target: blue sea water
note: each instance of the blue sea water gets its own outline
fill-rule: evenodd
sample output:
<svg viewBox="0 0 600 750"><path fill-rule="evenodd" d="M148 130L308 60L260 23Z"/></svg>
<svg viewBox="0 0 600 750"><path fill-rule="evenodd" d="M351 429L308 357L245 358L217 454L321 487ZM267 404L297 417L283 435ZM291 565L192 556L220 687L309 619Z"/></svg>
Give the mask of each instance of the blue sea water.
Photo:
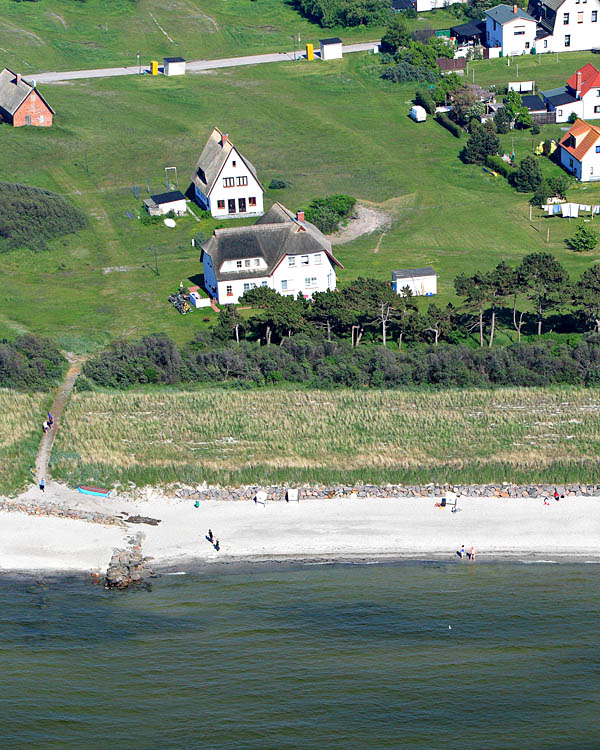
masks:
<svg viewBox="0 0 600 750"><path fill-rule="evenodd" d="M38 750L166 750L172 748L221 748L278 750L419 748L425 750L525 748L529 750L590 750L600 748L599 565L491 563L457 564L424 563L221 567L154 579L151 591L107 592L80 579L0 580L0 748Z"/></svg>

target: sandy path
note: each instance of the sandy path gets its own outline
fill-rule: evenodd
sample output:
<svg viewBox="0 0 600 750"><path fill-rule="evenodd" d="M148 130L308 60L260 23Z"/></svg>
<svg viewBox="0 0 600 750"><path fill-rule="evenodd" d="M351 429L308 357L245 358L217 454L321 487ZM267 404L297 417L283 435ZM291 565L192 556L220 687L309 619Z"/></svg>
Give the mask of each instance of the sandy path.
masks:
<svg viewBox="0 0 600 750"><path fill-rule="evenodd" d="M363 203L358 203L355 210L357 217L349 219L347 225L338 232L327 237L333 245L345 244L352 241L365 234L369 234L378 231L386 230L392 225L392 219L391 215L382 210L371 205L367 205Z"/></svg>
<svg viewBox="0 0 600 750"><path fill-rule="evenodd" d="M35 466L36 474L36 482L39 483L42 478L47 479L48 471L48 464L56 434L60 426L60 422L63 411L70 397L75 381L81 370L85 357L73 355L69 357L70 365L66 377L59 389L51 408L51 412L53 419L53 427L47 433L42 436Z"/></svg>

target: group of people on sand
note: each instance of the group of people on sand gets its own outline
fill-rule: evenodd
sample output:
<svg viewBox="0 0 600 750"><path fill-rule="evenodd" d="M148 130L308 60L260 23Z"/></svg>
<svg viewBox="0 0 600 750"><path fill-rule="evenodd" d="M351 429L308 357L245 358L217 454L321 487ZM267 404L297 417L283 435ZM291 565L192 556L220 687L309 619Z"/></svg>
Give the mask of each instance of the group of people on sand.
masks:
<svg viewBox="0 0 600 750"><path fill-rule="evenodd" d="M211 529L209 529L206 538L213 546L216 551L220 551L220 543L218 539L216 539Z"/></svg>
<svg viewBox="0 0 600 750"><path fill-rule="evenodd" d="M477 553L474 547L475 546L471 546L470 551L465 552L465 548L464 543L456 554L462 559L466 556L470 561L474 561Z"/></svg>

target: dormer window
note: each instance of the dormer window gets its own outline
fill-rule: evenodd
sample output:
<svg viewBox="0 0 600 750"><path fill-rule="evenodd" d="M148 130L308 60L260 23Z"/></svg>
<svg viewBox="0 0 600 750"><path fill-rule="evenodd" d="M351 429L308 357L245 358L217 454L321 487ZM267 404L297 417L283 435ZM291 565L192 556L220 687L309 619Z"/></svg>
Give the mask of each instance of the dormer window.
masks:
<svg viewBox="0 0 600 750"><path fill-rule="evenodd" d="M305 255L301 256L301 264L304 265L308 265L309 263L309 257L308 255Z"/></svg>
<svg viewBox="0 0 600 750"><path fill-rule="evenodd" d="M322 255L320 254L315 254L314 259L314 263L317 264L321 264L322 262Z"/></svg>
<svg viewBox="0 0 600 750"><path fill-rule="evenodd" d="M254 259L254 266L259 266L260 264L260 259L256 258L258 259Z"/></svg>
<svg viewBox="0 0 600 750"><path fill-rule="evenodd" d="M291 267L296 265L296 260L295 256L289 256L288 259L288 265Z"/></svg>
<svg viewBox="0 0 600 750"><path fill-rule="evenodd" d="M242 262L243 261L240 260L236 261L236 267L239 269L243 268L242 267Z"/></svg>
<svg viewBox="0 0 600 750"><path fill-rule="evenodd" d="M251 266L251 262L248 258L248 260L245 260L245 267L249 267Z"/></svg>

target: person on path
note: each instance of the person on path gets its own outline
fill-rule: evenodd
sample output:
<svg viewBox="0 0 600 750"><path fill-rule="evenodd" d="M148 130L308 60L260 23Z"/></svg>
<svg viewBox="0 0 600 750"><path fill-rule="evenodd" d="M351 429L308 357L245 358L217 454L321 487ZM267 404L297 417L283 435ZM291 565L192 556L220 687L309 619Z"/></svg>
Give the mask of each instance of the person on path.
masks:
<svg viewBox="0 0 600 750"><path fill-rule="evenodd" d="M214 547L216 551L219 551L220 549L220 544L218 538L215 542Z"/></svg>
<svg viewBox="0 0 600 750"><path fill-rule="evenodd" d="M44 478L41 478L39 485L39 489L43 492L45 492L45 482Z"/></svg>
<svg viewBox="0 0 600 750"><path fill-rule="evenodd" d="M44 434L46 434L49 428L48 422L45 420L44 419L42 426Z"/></svg>
<svg viewBox="0 0 600 750"><path fill-rule="evenodd" d="M53 420L52 416L50 412L48 412L47 415L48 418L47 421L50 428L53 426Z"/></svg>
<svg viewBox="0 0 600 750"><path fill-rule="evenodd" d="M555 501L559 501L560 496L556 488L555 487L554 496Z"/></svg>
<svg viewBox="0 0 600 750"><path fill-rule="evenodd" d="M214 537L213 533L211 529L209 529L208 532L207 536L209 541L212 543L214 543Z"/></svg>

